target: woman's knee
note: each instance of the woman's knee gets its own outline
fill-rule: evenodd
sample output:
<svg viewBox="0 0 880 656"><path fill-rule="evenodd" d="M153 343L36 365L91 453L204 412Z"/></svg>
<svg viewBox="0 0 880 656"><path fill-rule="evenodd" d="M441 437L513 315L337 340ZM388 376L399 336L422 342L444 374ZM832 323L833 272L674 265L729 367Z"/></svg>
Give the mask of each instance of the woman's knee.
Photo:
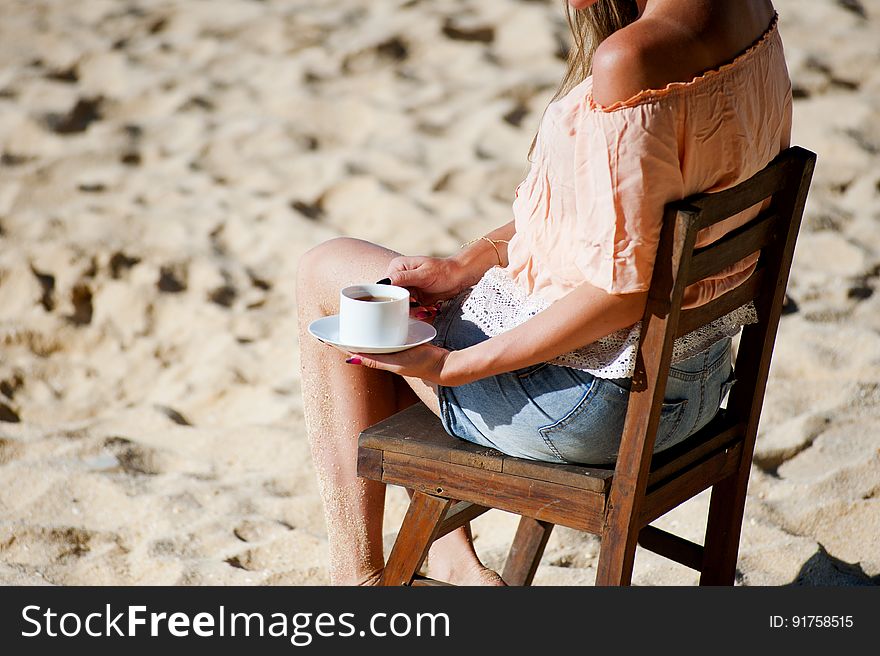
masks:
<svg viewBox="0 0 880 656"><path fill-rule="evenodd" d="M354 245L358 240L348 237L334 237L314 246L305 252L299 259L296 274L298 282L306 279L323 278L322 271L328 264L332 264L334 260L342 255Z"/></svg>

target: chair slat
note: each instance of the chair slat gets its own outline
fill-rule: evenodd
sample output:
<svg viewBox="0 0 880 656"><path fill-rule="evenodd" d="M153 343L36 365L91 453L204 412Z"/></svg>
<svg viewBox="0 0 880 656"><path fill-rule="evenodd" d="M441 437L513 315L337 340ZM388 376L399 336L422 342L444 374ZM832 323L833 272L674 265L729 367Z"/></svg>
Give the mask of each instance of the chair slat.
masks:
<svg viewBox="0 0 880 656"><path fill-rule="evenodd" d="M435 539L438 539L455 530L463 525L488 511L490 507L481 506L467 502L460 501L451 506L447 511L440 525Z"/></svg>
<svg viewBox="0 0 880 656"><path fill-rule="evenodd" d="M742 443L738 443L733 448L722 451L695 465L685 471L653 488L648 489L640 516L640 521L643 527L675 507L737 471L742 452Z"/></svg>
<svg viewBox="0 0 880 656"><path fill-rule="evenodd" d="M548 481L522 477L477 469L473 467L435 461L403 454L387 452L385 456L383 482L412 488L430 495L437 495L491 507L584 531L599 533L604 519L605 495Z"/></svg>
<svg viewBox="0 0 880 656"><path fill-rule="evenodd" d="M648 479L648 486L652 487L686 469L696 462L715 452L731 447L738 441L742 440L745 429L745 423L733 421L726 410L721 410L712 421L685 441L654 457L654 467Z"/></svg>
<svg viewBox="0 0 880 656"><path fill-rule="evenodd" d="M794 174L800 177L801 155L802 150L795 147L783 152L761 171L735 186L719 192L695 194L680 202L700 211L699 229L703 229L752 207L769 197L776 191L784 187L787 179Z"/></svg>
<svg viewBox="0 0 880 656"><path fill-rule="evenodd" d="M770 244L780 233L780 222L779 215L773 212L767 212L755 218L746 224L735 229L711 244L695 250L691 262L686 284L690 285L715 274Z"/></svg>
<svg viewBox="0 0 880 656"><path fill-rule="evenodd" d="M614 475L613 469L606 469L581 465L557 464L510 457L505 457L502 468L503 473L529 478L548 480L561 484L597 492L606 492Z"/></svg>
<svg viewBox="0 0 880 656"><path fill-rule="evenodd" d="M650 525L647 525L639 532L638 544L644 548L698 571L700 570L703 556L703 547L700 545Z"/></svg>
<svg viewBox="0 0 880 656"><path fill-rule="evenodd" d="M759 260L758 266L744 282L708 303L681 312L676 332L676 338L687 334L723 316L737 308L756 298L763 288L765 272L765 268Z"/></svg>

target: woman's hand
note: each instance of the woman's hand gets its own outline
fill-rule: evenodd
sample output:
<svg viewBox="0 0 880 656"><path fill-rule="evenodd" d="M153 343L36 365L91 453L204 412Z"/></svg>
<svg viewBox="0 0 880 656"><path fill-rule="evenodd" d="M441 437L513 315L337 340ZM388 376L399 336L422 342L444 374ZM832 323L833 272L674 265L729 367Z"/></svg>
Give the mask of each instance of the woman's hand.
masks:
<svg viewBox="0 0 880 656"><path fill-rule="evenodd" d="M398 256L391 260L386 271L386 277L390 278L391 284L407 288L419 304L427 306L452 298L471 284L471 275L459 261L453 258L443 258L424 256Z"/></svg>
<svg viewBox="0 0 880 656"><path fill-rule="evenodd" d="M415 377L440 385L450 387L471 382L460 372L456 371L459 352L452 351L430 344L423 344L404 351L385 354L367 354L352 352L352 356L345 361L350 364L385 370L404 376Z"/></svg>

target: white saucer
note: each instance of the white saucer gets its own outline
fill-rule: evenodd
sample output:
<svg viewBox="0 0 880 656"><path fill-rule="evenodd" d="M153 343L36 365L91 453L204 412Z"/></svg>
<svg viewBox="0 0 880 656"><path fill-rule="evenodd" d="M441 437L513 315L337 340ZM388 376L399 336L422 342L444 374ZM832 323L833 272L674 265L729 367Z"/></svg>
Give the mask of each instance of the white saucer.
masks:
<svg viewBox="0 0 880 656"><path fill-rule="evenodd" d="M341 344L338 339L339 329L339 315L335 314L315 320L308 326L309 333L321 341L347 352L376 353L392 353L406 350L430 341L437 335L436 330L432 325L420 320L410 319L407 338L405 344L390 346L362 346Z"/></svg>

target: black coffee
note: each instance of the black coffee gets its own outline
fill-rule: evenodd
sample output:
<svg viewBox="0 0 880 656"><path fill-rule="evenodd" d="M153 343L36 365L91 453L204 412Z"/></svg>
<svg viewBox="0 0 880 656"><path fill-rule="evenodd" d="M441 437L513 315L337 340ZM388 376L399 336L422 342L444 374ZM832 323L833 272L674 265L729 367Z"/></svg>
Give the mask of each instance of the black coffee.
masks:
<svg viewBox="0 0 880 656"><path fill-rule="evenodd" d="M364 296L352 297L354 301L355 300L370 302L386 302L395 300L394 297L387 296L367 295Z"/></svg>

